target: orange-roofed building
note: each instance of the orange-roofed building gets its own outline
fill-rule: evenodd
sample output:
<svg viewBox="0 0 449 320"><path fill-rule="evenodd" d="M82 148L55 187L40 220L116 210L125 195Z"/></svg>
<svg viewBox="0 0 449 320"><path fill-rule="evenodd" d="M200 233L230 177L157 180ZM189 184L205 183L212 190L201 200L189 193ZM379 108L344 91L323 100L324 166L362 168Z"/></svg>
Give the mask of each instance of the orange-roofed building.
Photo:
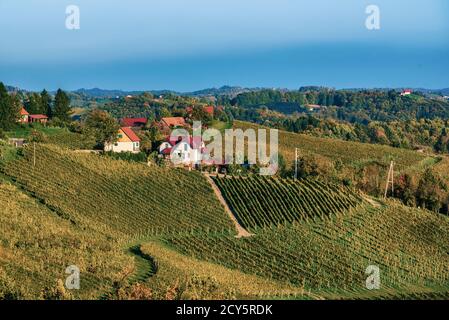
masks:
<svg viewBox="0 0 449 320"><path fill-rule="evenodd" d="M212 117L214 116L214 106L203 106L202 108L204 112ZM193 112L194 107L190 106L189 107L185 107L187 108L185 109L188 116L191 116Z"/></svg>
<svg viewBox="0 0 449 320"><path fill-rule="evenodd" d="M19 122L22 123L28 123L29 121L29 114L23 106L22 109L20 111L20 117Z"/></svg>
<svg viewBox="0 0 449 320"><path fill-rule="evenodd" d="M185 119L182 117L163 117L159 123L159 127L162 132L168 134L172 129L181 127L185 127L186 125Z"/></svg>
<svg viewBox="0 0 449 320"><path fill-rule="evenodd" d="M121 127L117 134L117 141L114 143L106 143L104 150L108 152L109 151L120 153L120 152L124 152L139 153L140 151L140 139L134 132L130 127Z"/></svg>
<svg viewBox="0 0 449 320"><path fill-rule="evenodd" d="M206 106L204 107L203 108L204 112L211 116L212 118L214 115L214 106Z"/></svg>
<svg viewBox="0 0 449 320"><path fill-rule="evenodd" d="M165 125L169 127L185 126L185 122L184 118L180 117L166 117L161 119L161 122Z"/></svg>

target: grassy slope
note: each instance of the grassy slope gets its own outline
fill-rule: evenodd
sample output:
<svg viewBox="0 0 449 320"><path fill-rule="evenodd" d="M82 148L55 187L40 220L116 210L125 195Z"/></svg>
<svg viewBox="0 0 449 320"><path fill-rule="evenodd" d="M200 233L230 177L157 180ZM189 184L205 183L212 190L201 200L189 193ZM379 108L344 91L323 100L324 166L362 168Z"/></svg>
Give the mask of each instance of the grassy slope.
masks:
<svg viewBox="0 0 449 320"><path fill-rule="evenodd" d="M32 148L24 149L24 156L14 156L15 150L3 146L0 166L2 173L0 181L0 206L8 209L1 217L0 232L0 299L6 295L11 298L43 298L42 290L47 287L54 289L58 279L65 281L65 268L70 265L78 265L81 270L81 291L74 293L74 297L95 299L110 291L112 282L131 274L130 282L145 281L150 275L146 268L149 264L138 254L131 255L127 247L141 236L152 237L159 234L214 230L227 233L234 233L233 226L209 185L199 174L182 170L172 170L115 160L90 154L75 153L52 145L37 145L36 168L32 164Z"/></svg>
<svg viewBox="0 0 449 320"><path fill-rule="evenodd" d="M279 151L286 159L290 163L294 162L295 148L299 148L299 154L315 154L333 161L337 160L341 160L345 166L359 167L365 164L373 161L389 163L390 159L395 161L400 170L419 165L427 156L411 150L401 149L386 146L345 141L341 140L314 137L306 135L283 131L279 131ZM265 128L251 123L239 121L235 121L234 128L240 128L244 130L251 128L252 129Z"/></svg>
<svg viewBox="0 0 449 320"><path fill-rule="evenodd" d="M24 159L14 160L11 156L3 170L28 192L46 205L36 203L25 194L11 187L9 198L0 198L0 205L8 204L8 199L24 196L29 200L13 205L7 221L15 221L8 228L17 230L4 232L0 248L10 256L12 239L28 236L28 247L16 249L15 256L24 257L8 269L4 264L0 270L0 283L17 286L19 282L14 280L22 265L33 271L32 276L23 273L23 281L30 284L29 297L37 297L41 289L39 283L43 264L53 255L45 256L36 236L25 216L13 217L19 213L16 206L30 202L38 207L30 210L37 213L45 212L45 219L72 232L72 238L90 242L88 248L94 248L105 239L110 243L124 244L120 239L129 239L139 234L151 236L165 235L165 241L181 252L207 261L190 260L160 246L143 246L142 250L155 256L161 262L157 277L149 279L148 284L159 289L176 280L173 276L177 271L185 277L216 278L205 282L223 288L223 292L214 289L210 296L215 297L232 291L220 277L225 272L228 277L261 284L249 290L236 284L238 294L251 296L261 290L276 295L292 285L315 291L326 297L396 296L400 292L416 291L425 297L428 290L446 293L448 289L447 254L449 247L447 242L448 220L424 211L409 209L393 203L379 209L371 207L327 221L297 223L293 226L268 229L249 239L236 239L228 233L232 226L207 183L195 173L157 168L62 150L54 146L38 146L36 169L31 166L31 154L26 150ZM283 140L281 132L281 152L299 143L302 149L335 159L341 157L350 166L368 160L367 149L380 159L385 157L384 151L398 156L397 161L408 167L415 167L427 161L425 156L414 152L386 147L338 142L334 140L298 139L298 134ZM103 262L101 253L94 249L83 258L81 251L75 258L86 271L92 258L105 270L114 270L108 278L94 275L92 283L108 283L129 266L130 258L113 245L110 252L113 262ZM384 291L374 293L363 290L364 271L368 263L379 264L386 274ZM63 259L48 273L47 283L63 278L60 267L67 261ZM198 281L204 286L203 280L196 279L187 295L203 295L205 290L196 288ZM94 298L98 292L94 285L82 295ZM217 264L252 275L257 278L243 278L243 274L217 266ZM68 247L65 243L60 246L54 245L50 248L61 251ZM190 264L206 269L208 272L195 272ZM143 280L147 278L145 270L139 270ZM56 238L64 238L60 232ZM357 153L355 162L351 157ZM22 289L14 288L23 294Z"/></svg>
<svg viewBox="0 0 449 320"><path fill-rule="evenodd" d="M80 290L71 291L74 298L94 299L99 298L103 291L111 286L112 282L118 279L120 271L133 264L130 257L125 255L118 242L111 237L97 232L94 224L88 229L80 228L57 216L44 205L38 202L9 183L0 182L0 205L2 209L0 220L0 298L16 298L31 299L44 298L44 290L56 288L57 279L65 281L66 277L65 270L69 265L76 265L80 268L81 276Z"/></svg>
<svg viewBox="0 0 449 320"><path fill-rule="evenodd" d="M72 132L65 128L45 126L38 124L31 125L22 125L18 126L13 130L6 132L6 135L10 138L23 138L28 139L30 136L33 130L35 130L43 134L45 140L49 143L53 143L65 148L74 149L93 149L95 145L94 139L81 134Z"/></svg>
<svg viewBox="0 0 449 320"><path fill-rule="evenodd" d="M166 294L167 288L172 288L172 292L176 294L175 298L188 299L225 299L248 298L267 298L277 296L285 297L290 296L306 299L313 296L306 293L301 288L286 284L281 283L261 277L246 274L237 270L231 270L222 266L212 263L195 259L181 254L173 250L158 242L150 242L142 245L142 251L147 254L152 256L158 262L158 271L154 277L150 278L147 284L152 288L154 292L162 293L162 296L156 296L156 298L163 299L167 298Z"/></svg>

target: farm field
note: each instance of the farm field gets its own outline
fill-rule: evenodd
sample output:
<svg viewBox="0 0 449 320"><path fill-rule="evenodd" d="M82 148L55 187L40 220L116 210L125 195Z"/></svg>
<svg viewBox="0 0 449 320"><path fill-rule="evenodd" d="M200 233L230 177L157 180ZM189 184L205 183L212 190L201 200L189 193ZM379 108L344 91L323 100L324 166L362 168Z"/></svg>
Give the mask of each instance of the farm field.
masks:
<svg viewBox="0 0 449 320"><path fill-rule="evenodd" d="M295 297L299 299L312 299L317 297L294 285L281 283L266 278L244 273L244 272L227 268L221 265L193 258L179 253L159 241L153 241L142 244L142 251L151 256L158 262L158 272L148 280L147 284L156 294L154 298L159 299L166 299L169 297L179 299L233 299L258 298L263 299L275 297Z"/></svg>
<svg viewBox="0 0 449 320"><path fill-rule="evenodd" d="M113 232L124 237L140 234L153 235L168 232L192 230L225 230L233 227L208 183L196 172L166 169L155 166L149 167L144 164L115 160L93 154L76 153L53 145L38 145L36 151L36 166L33 166L34 159L33 148L29 146L23 150L24 155L16 160L4 163L1 167L2 172L13 179L16 183L52 209L61 216L76 225L87 226L95 222L105 232Z"/></svg>
<svg viewBox="0 0 449 320"><path fill-rule="evenodd" d="M321 182L317 180L306 179L297 181L290 179L267 178L256 176L244 178L232 177L214 178L215 182L220 189L227 202L244 228L252 231L256 228L261 228L269 226L277 226L283 224L288 224L309 219L329 217L350 210L362 203L362 197L348 188Z"/></svg>
<svg viewBox="0 0 449 320"><path fill-rule="evenodd" d="M105 299L238 299L242 298L321 299L376 299L393 298L440 299L449 297L449 261L448 218L428 211L406 207L394 201L372 200L350 188L314 179L302 180L256 177L216 177L212 178L240 224L250 232L249 236L237 238L235 227L208 181L200 173L128 162L86 153L81 153L52 144L37 144L34 167L34 148L30 145L18 151L9 147L2 152L0 183L0 204L7 212L1 216L0 256L0 298ZM83 275L82 290L76 293L67 292L61 283L66 277L65 268L73 264L78 265ZM366 268L370 265L380 266L381 274L381 290L370 291L365 288Z"/></svg>
<svg viewBox="0 0 449 320"><path fill-rule="evenodd" d="M199 259L222 265L232 269L274 280L286 284L292 284L327 298L394 298L419 296L429 294L448 298L449 281L448 258L449 241L447 237L449 230L449 219L420 210L408 208L393 202L389 202L379 207L366 205L358 209L325 220L296 222L291 226L282 226L259 229L256 235L242 239L236 239L231 236L206 236L165 237L165 243L183 254ZM365 270L370 265L380 266L382 291L368 291L365 286Z"/></svg>

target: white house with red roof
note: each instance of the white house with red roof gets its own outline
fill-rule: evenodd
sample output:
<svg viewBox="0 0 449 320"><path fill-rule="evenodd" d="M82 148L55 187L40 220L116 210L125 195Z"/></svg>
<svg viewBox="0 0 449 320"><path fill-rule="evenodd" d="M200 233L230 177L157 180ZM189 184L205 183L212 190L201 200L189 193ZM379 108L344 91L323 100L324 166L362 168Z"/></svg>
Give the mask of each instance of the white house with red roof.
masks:
<svg viewBox="0 0 449 320"><path fill-rule="evenodd" d="M184 139L180 138L168 137L165 142L162 143L159 148L159 152L164 158L172 160L173 163L179 165L191 165L200 164L202 160L202 154L205 150L205 145L200 136L195 138L189 137Z"/></svg>
<svg viewBox="0 0 449 320"><path fill-rule="evenodd" d="M134 132L130 127L121 127L117 134L117 141L114 143L106 143L104 149L106 152L110 151L119 153L122 152L140 153L140 139Z"/></svg>
<svg viewBox="0 0 449 320"><path fill-rule="evenodd" d="M405 90L404 89L401 93L401 96L411 95L412 94L412 90L408 89Z"/></svg>

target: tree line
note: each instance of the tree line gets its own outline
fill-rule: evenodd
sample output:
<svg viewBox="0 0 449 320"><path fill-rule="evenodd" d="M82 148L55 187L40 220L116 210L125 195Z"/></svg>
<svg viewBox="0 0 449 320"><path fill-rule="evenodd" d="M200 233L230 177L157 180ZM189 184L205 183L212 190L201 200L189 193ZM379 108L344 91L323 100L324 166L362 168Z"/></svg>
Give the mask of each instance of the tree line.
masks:
<svg viewBox="0 0 449 320"><path fill-rule="evenodd" d="M324 88L292 91L265 90L243 93L228 101L229 105L247 108L258 108L264 106L283 113L304 112L304 106L311 104L323 106L318 113L323 117L347 121L353 123L365 123L372 121L415 120L424 119L449 118L449 102L442 99L432 99L418 92L408 96L402 96L396 90L336 90ZM286 107L288 112L284 112Z"/></svg>
<svg viewBox="0 0 449 320"><path fill-rule="evenodd" d="M19 92L9 93L4 84L0 81L0 129L6 130L10 130L16 126L20 118L20 112L23 106L29 114L43 114L55 122L59 122L66 123L70 121L70 113L71 109L70 104L70 99L67 94L67 93L60 89L57 90L54 99L45 89L40 93L25 93Z"/></svg>
<svg viewBox="0 0 449 320"><path fill-rule="evenodd" d="M284 114L285 108L292 108L291 102L284 102L282 111L272 109L276 109L265 105L255 107L243 107L238 105L230 106L226 109L231 118L258 123L263 125L297 133L304 133L319 137L337 138L342 140L386 145L400 148L413 149L421 149L427 147L433 151L441 153L449 153L449 103L442 101L418 96L418 98L400 97L398 93L386 92L375 92L366 96L371 97L389 97L394 100L377 101L382 105L389 105L389 109L394 109L391 114L385 109L369 108L369 101L359 101L359 107L350 106L344 107L331 106L323 108L316 112L298 112L291 114ZM276 91L270 91L279 97L300 96L312 95L312 93L294 92L283 93ZM411 104L419 104L421 112L414 112ZM245 96L258 97L257 92L241 94ZM441 118L434 116L433 111L440 110ZM394 105L400 101L408 101L406 105ZM318 99L319 95L315 91L312 96ZM364 92L356 92L356 96L364 95ZM262 95L262 100L270 95ZM343 91L335 94L344 95ZM430 118L426 114L433 114Z"/></svg>

